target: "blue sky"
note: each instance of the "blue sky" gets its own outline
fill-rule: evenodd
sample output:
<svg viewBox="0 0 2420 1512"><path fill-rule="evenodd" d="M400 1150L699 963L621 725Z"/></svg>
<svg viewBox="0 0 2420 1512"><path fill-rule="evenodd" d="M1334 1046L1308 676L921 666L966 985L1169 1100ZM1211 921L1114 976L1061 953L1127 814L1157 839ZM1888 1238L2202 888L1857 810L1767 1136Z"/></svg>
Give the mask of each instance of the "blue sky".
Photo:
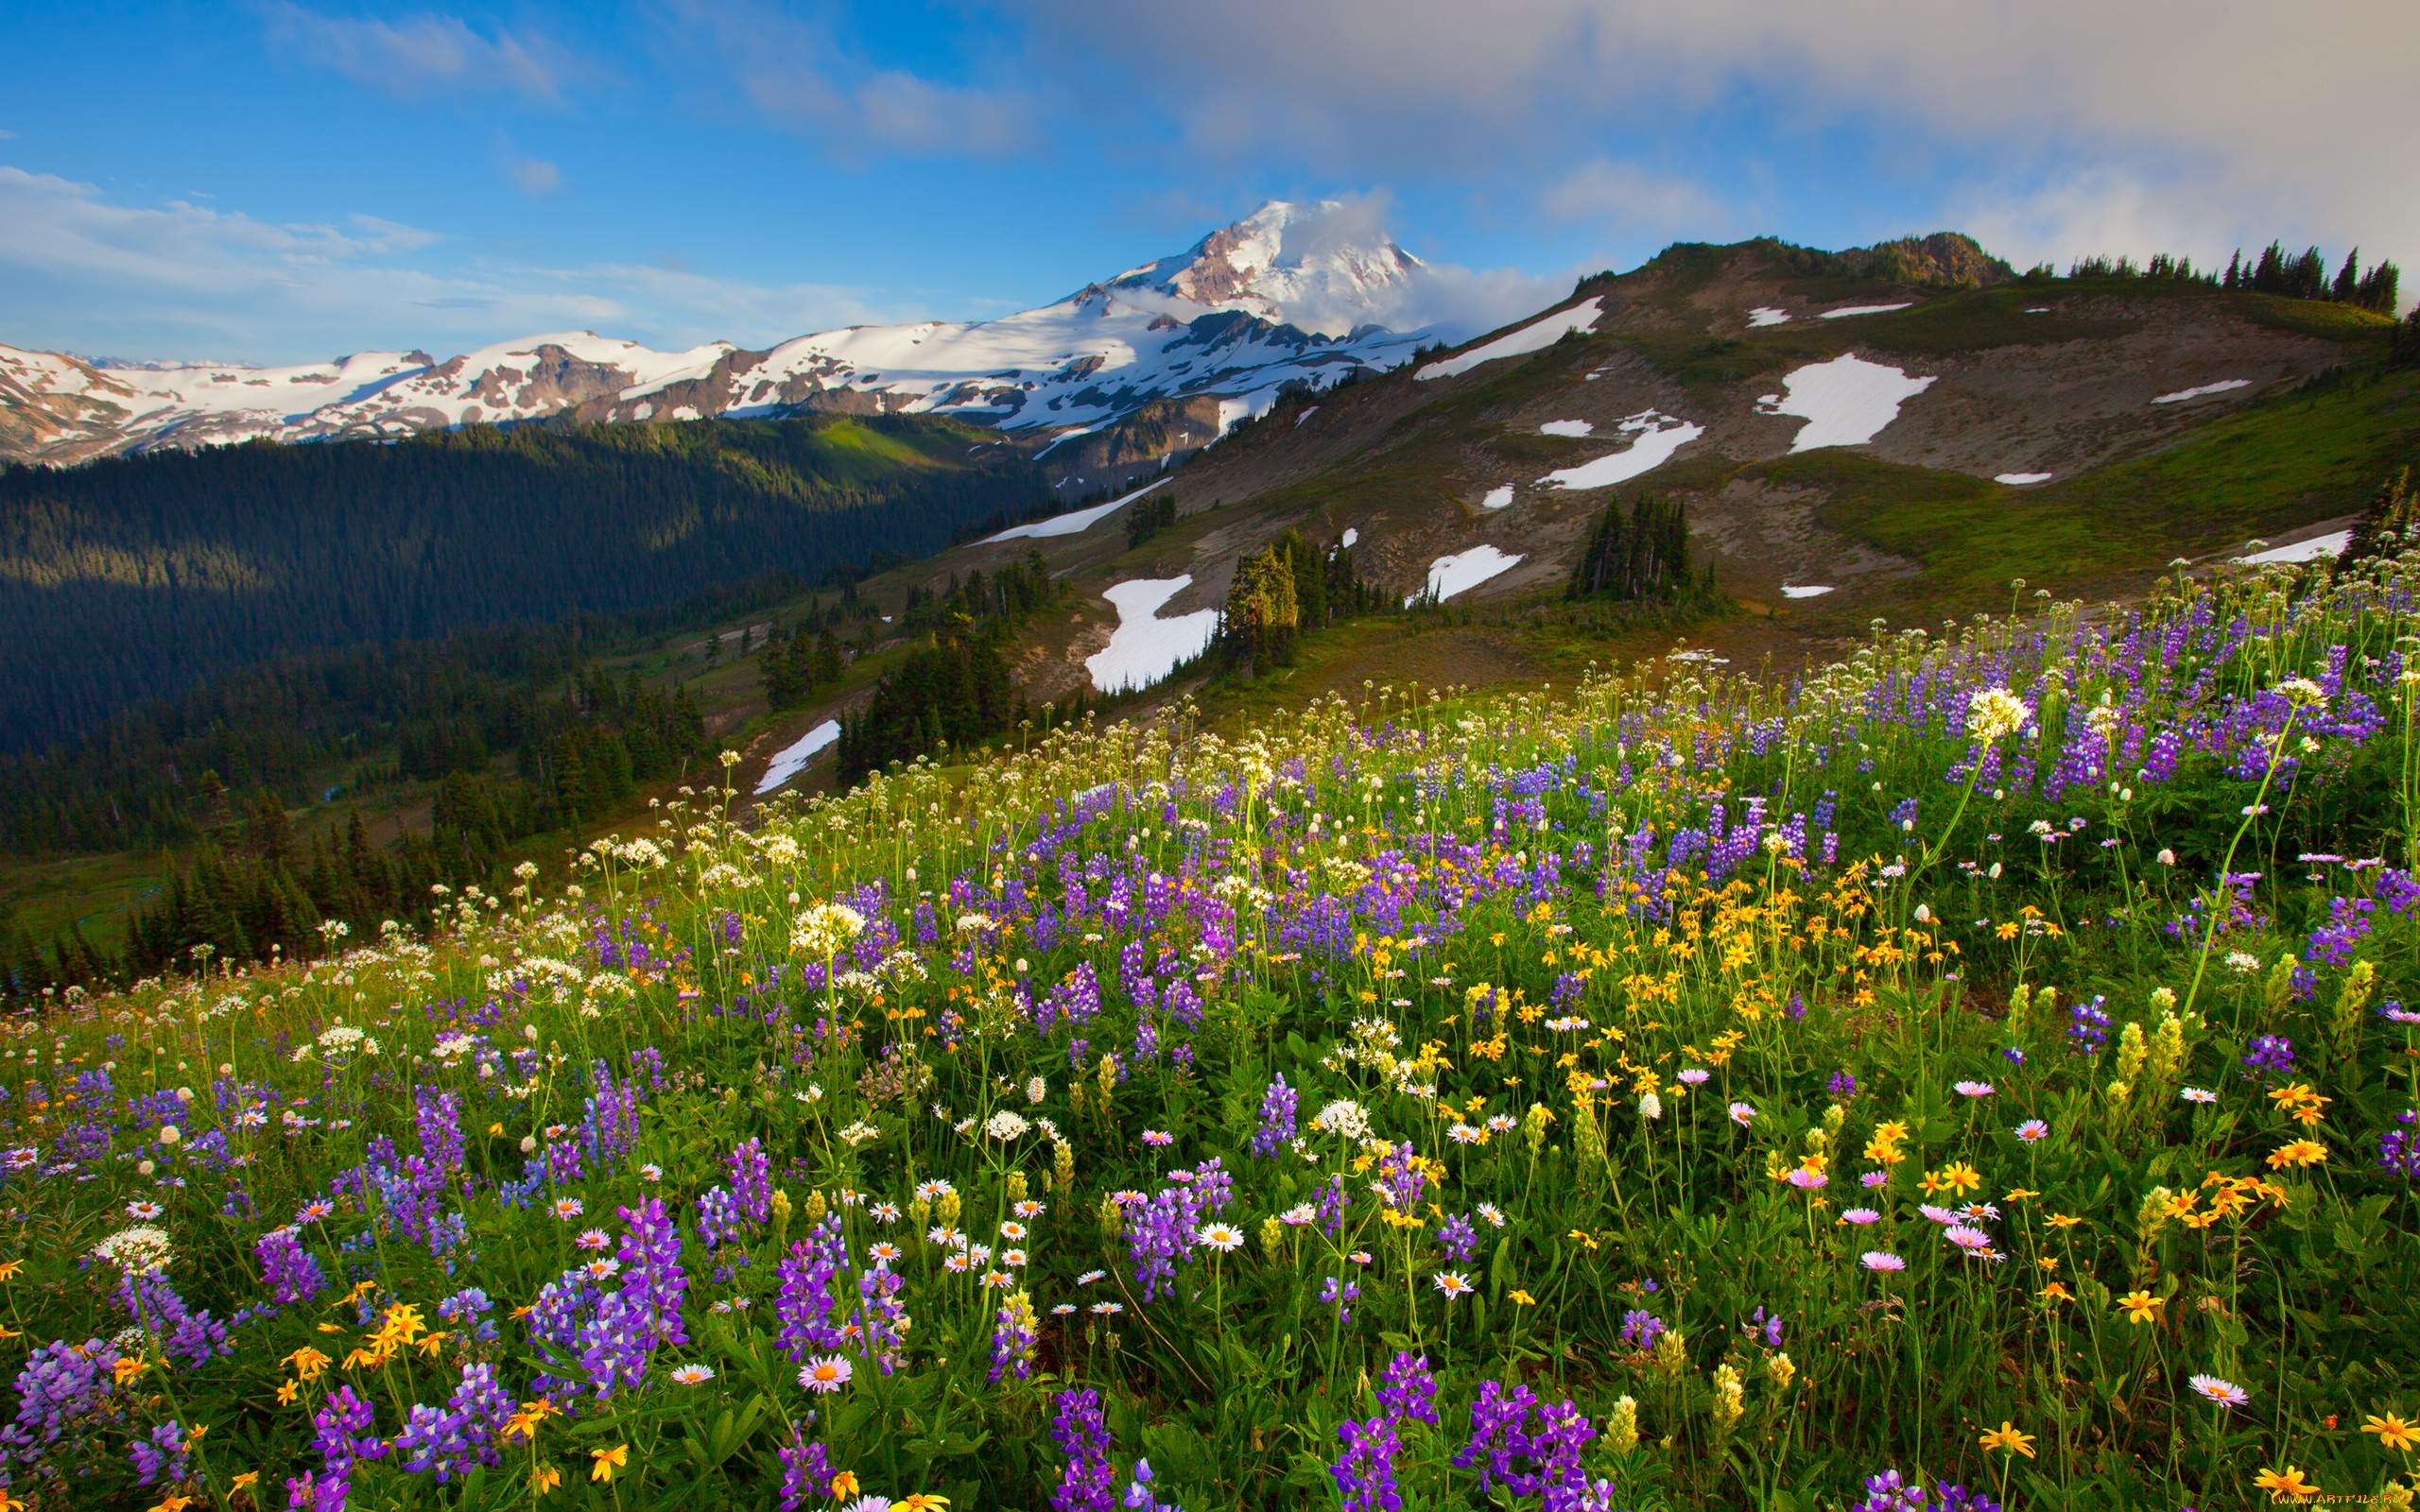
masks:
<svg viewBox="0 0 2420 1512"><path fill-rule="evenodd" d="M901 0L863 6L673 0L412 10L263 0L255 4L16 9L0 26L0 342L106 354L296 362L384 346L446 352L544 330L587 327L667 347L724 336L750 346L855 320L979 318L1038 303L1174 249L1270 198L1344 198L1424 258L1485 274L1433 318L1461 326L1511 318L1596 267L1632 266L1668 241L1772 233L1824 247L1957 226L2015 261L2177 249L2205 258L2273 237L2420 258L2420 198L2406 191L2420 107L2400 72L2410 23L2398 0L2323 5L2326 24L2276 29L2262 9L2210 0L2189 12L2133 0L2039 0L2019 10L1879 0L1789 8L1760 0L1231 0L1214 9L1078 0Z"/></svg>

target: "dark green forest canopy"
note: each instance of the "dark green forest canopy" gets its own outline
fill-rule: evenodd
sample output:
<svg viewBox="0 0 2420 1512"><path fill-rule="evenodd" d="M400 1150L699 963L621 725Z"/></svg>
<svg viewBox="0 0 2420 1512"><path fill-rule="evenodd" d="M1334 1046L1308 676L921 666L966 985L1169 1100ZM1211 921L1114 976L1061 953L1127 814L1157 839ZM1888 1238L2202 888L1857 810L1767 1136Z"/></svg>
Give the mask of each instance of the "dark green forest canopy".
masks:
<svg viewBox="0 0 2420 1512"><path fill-rule="evenodd" d="M10 650L0 669L0 749L60 741L141 700L172 696L221 672L293 652L445 636L472 627L556 623L580 612L620 613L678 604L717 588L775 574L817 580L929 554L985 524L1028 517L1055 507L1040 472L988 432L925 419L823 417L770 421L462 428L397 441L247 446L104 460L71 470L0 468L0 626Z"/></svg>

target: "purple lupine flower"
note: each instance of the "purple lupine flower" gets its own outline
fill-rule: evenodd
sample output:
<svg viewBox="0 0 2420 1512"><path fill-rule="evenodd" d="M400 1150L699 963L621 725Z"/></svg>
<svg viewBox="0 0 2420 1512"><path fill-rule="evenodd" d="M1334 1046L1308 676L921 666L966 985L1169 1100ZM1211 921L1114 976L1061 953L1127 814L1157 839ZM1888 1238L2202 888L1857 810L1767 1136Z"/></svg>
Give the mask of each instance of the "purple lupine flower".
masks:
<svg viewBox="0 0 2420 1512"><path fill-rule="evenodd" d="M1920 1481L1904 1481L1895 1469L1887 1469L1881 1473L1866 1478L1867 1499L1858 1505L1855 1512L1926 1512L1927 1498Z"/></svg>
<svg viewBox="0 0 2420 1512"><path fill-rule="evenodd" d="M415 1402L395 1446L406 1454L403 1469L416 1473L432 1473L441 1485L478 1467L501 1464L497 1444L516 1407L512 1395L495 1381L492 1365L474 1362L464 1366L458 1383L443 1409Z"/></svg>
<svg viewBox="0 0 2420 1512"><path fill-rule="evenodd" d="M994 1310L994 1321L991 1338L989 1381L996 1385L1007 1373L1021 1380L1029 1378L1033 1351L1038 1339L1037 1320L1029 1307L1022 1304L1022 1298L1004 1304Z"/></svg>
<svg viewBox="0 0 2420 1512"><path fill-rule="evenodd" d="M189 1310L167 1280L164 1269L140 1270L123 1274L115 1294L131 1319L140 1326L162 1336L168 1355L186 1366L199 1366L212 1358L233 1353L226 1327L207 1310Z"/></svg>
<svg viewBox="0 0 2420 1512"><path fill-rule="evenodd" d="M1481 1490L1513 1484L1513 1459L1523 1439L1523 1430L1537 1399L1529 1386L1517 1383L1509 1390L1494 1380L1482 1383L1480 1395L1471 1409L1469 1437L1464 1447L1457 1452L1454 1463L1461 1468L1481 1467Z"/></svg>
<svg viewBox="0 0 2420 1512"><path fill-rule="evenodd" d="M493 1310L493 1303L482 1289L473 1287L457 1292L441 1300L437 1309L439 1317L459 1336L475 1343L492 1343L499 1337L495 1322L486 1315Z"/></svg>
<svg viewBox="0 0 2420 1512"><path fill-rule="evenodd" d="M2281 1078L2294 1074L2294 1048L2290 1038L2278 1035L2261 1035L2252 1040L2249 1053L2242 1057L2246 1078L2263 1082L2273 1074Z"/></svg>
<svg viewBox="0 0 2420 1512"><path fill-rule="evenodd" d="M752 1136L736 1147L727 1159L732 1194L740 1214L752 1224L762 1225L769 1221L771 1187L769 1161L758 1138Z"/></svg>
<svg viewBox="0 0 2420 1512"><path fill-rule="evenodd" d="M2395 1115L2396 1125L2380 1134L2378 1167L2409 1183L2420 1177L2420 1141L2415 1141L2413 1125L2420 1117L2420 1111L2408 1108Z"/></svg>
<svg viewBox="0 0 2420 1512"><path fill-rule="evenodd" d="M1063 1393L1059 1399L1050 1435L1066 1461L1049 1502L1055 1512L1113 1512L1113 1474L1109 1461L1112 1441L1100 1410L1098 1393L1089 1387Z"/></svg>
<svg viewBox="0 0 2420 1512"><path fill-rule="evenodd" d="M1253 1156L1270 1158L1295 1139L1298 1094L1280 1072L1266 1091L1261 1108L1260 1124L1248 1147Z"/></svg>
<svg viewBox="0 0 2420 1512"><path fill-rule="evenodd" d="M1747 1328L1750 1333L1760 1337L1765 1348L1774 1349L1781 1349L1784 1325L1778 1314L1769 1315L1764 1308L1757 1307Z"/></svg>
<svg viewBox="0 0 2420 1512"><path fill-rule="evenodd" d="M794 1362L803 1362L808 1354L840 1349L845 1334L831 1323L834 1280L850 1266L847 1244L838 1213L831 1213L793 1246L778 1268L781 1289L775 1304L776 1314L782 1325L778 1338Z"/></svg>
<svg viewBox="0 0 2420 1512"><path fill-rule="evenodd" d="M358 1460L376 1460L386 1452L385 1443L367 1432L374 1425L374 1408L356 1394L351 1385L343 1384L334 1389L314 1416L315 1442L330 1477L348 1477L352 1466Z"/></svg>
<svg viewBox="0 0 2420 1512"><path fill-rule="evenodd" d="M147 1486L164 1480L172 1485L184 1480L189 1473L190 1443L188 1433L180 1421L171 1419L155 1427L147 1437L136 1437L130 1445L130 1459L137 1473L137 1484Z"/></svg>
<svg viewBox="0 0 2420 1512"><path fill-rule="evenodd" d="M2111 1018L2100 1005L2106 999L2097 995L2090 1003L2079 1001L2070 1008L2070 1022L2066 1034L2074 1054L2089 1057L2097 1055L2106 1042Z"/></svg>
<svg viewBox="0 0 2420 1512"><path fill-rule="evenodd" d="M1501 1486L1517 1497L1540 1493L1559 1512L1583 1504L1591 1489L1579 1462L1583 1449L1598 1435L1590 1421L1570 1400L1534 1413L1538 1425L1534 1431L1529 1426L1538 1400L1529 1387L1517 1384L1508 1392L1499 1383L1489 1381L1472 1408L1470 1438L1454 1462L1464 1469L1483 1462L1481 1489Z"/></svg>
<svg viewBox="0 0 2420 1512"><path fill-rule="evenodd" d="M1418 1421L1436 1426L1439 1420L1435 1403L1437 1385L1425 1356L1417 1357L1399 1350L1384 1373L1385 1385L1376 1394L1390 1419L1398 1424L1408 1421Z"/></svg>
<svg viewBox="0 0 2420 1512"><path fill-rule="evenodd" d="M1347 1202L1342 1174L1336 1174L1318 1189L1317 1222L1322 1233L1333 1241L1340 1235Z"/></svg>
<svg viewBox="0 0 2420 1512"><path fill-rule="evenodd" d="M1398 1512L1402 1505L1394 1466L1401 1446L1396 1423L1392 1418L1382 1415L1361 1421L1348 1419L1338 1426L1344 1452L1330 1469L1342 1499L1343 1512Z"/></svg>
<svg viewBox="0 0 2420 1512"><path fill-rule="evenodd" d="M1649 1311L1638 1309L1626 1311L1618 1336L1637 1349L1644 1351L1652 1349L1659 1336L1667 1331L1667 1325Z"/></svg>
<svg viewBox="0 0 2420 1512"><path fill-rule="evenodd" d="M287 1504L288 1512L345 1512L350 1490L349 1478L345 1473L335 1471L306 1472L301 1476L288 1478L285 1484L289 1498Z"/></svg>
<svg viewBox="0 0 2420 1512"><path fill-rule="evenodd" d="M458 1094L424 1086L418 1090L415 1101L415 1123L428 1177L437 1187L464 1169L467 1145L460 1125L460 1108Z"/></svg>
<svg viewBox="0 0 2420 1512"><path fill-rule="evenodd" d="M788 1440L779 1446L778 1454L784 1472L779 1504L783 1512L795 1512L811 1500L821 1499L829 1487L832 1472L828 1449L821 1442L805 1439L804 1423L791 1422Z"/></svg>
<svg viewBox="0 0 2420 1512"><path fill-rule="evenodd" d="M1180 1503L1161 1503L1150 1488L1154 1477L1147 1458L1138 1458L1134 1467L1131 1483L1120 1505L1128 1512L1184 1512Z"/></svg>
<svg viewBox="0 0 2420 1512"><path fill-rule="evenodd" d="M1834 1096L1843 1101L1855 1099L1858 1090L1857 1077L1846 1070L1834 1073L1827 1084L1827 1091Z"/></svg>
<svg viewBox="0 0 2420 1512"><path fill-rule="evenodd" d="M78 1346L61 1338L34 1349L14 1380L20 1406L15 1420L0 1433L0 1456L11 1455L24 1463L49 1456L48 1452L63 1441L79 1453L91 1447L91 1436L121 1417L111 1365L116 1352L96 1336Z"/></svg>
<svg viewBox="0 0 2420 1512"><path fill-rule="evenodd" d="M649 1197L636 1209L625 1206L616 1210L628 1228L616 1250L622 1268L622 1298L651 1332L651 1346L686 1344L687 1338L681 1310L687 1280L680 1261L682 1239L677 1222L670 1217L660 1198Z"/></svg>
<svg viewBox="0 0 2420 1512"><path fill-rule="evenodd" d="M1325 1278L1320 1299L1323 1304L1332 1305L1338 1308L1340 1324L1349 1324L1352 1318L1351 1304L1360 1297L1360 1289L1357 1283L1332 1276Z"/></svg>
<svg viewBox="0 0 2420 1512"><path fill-rule="evenodd" d="M1939 1499L1939 1512L2004 1512L2001 1504L1980 1488L1970 1491L1961 1484L1943 1484L1936 1488ZM2184 1512L2193 1512L2188 1506Z"/></svg>
<svg viewBox="0 0 2420 1512"><path fill-rule="evenodd" d="M1441 1223L1436 1233L1437 1242L1445 1251L1451 1263L1460 1264L1468 1263L1475 1252L1478 1239L1477 1231L1468 1215L1460 1213L1449 1216Z"/></svg>
<svg viewBox="0 0 2420 1512"><path fill-rule="evenodd" d="M270 1231L255 1243L254 1253L263 1269L264 1282L279 1304L289 1305L312 1300L325 1286L325 1279L318 1261L302 1246L299 1229L289 1225Z"/></svg>

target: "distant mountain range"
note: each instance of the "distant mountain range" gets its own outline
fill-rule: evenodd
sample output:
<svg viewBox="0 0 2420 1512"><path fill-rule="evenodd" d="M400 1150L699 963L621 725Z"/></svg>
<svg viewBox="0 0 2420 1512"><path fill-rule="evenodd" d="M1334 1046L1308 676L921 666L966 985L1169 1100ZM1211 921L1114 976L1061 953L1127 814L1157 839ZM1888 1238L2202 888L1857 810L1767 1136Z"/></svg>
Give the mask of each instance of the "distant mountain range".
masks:
<svg viewBox="0 0 2420 1512"><path fill-rule="evenodd" d="M1214 438L1243 418L1263 413L1288 386L1328 387L1345 374L1399 366L1428 333L1387 329L1385 319L1409 306L1431 270L1382 234L1367 244L1330 235L1336 205L1272 202L1180 253L1089 284L1052 304L989 321L856 327L806 335L762 351L721 342L668 352L587 332L539 335L441 360L422 352L361 352L323 365L284 368L92 360L0 345L0 459L65 464L120 452L210 446L265 438L284 441L388 437L472 423L514 423L565 415L582 421L638 421L831 413L948 415L1038 442L1102 429L1149 405L1176 402L1184 417L1160 454Z"/></svg>

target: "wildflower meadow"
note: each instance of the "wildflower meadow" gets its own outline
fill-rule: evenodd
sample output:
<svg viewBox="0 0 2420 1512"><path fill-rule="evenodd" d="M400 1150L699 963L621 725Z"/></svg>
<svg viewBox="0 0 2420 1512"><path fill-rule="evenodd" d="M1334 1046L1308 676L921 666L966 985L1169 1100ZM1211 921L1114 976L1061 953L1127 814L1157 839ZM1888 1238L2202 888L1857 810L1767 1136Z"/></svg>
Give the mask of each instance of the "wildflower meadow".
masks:
<svg viewBox="0 0 2420 1512"><path fill-rule="evenodd" d="M1370 687L1233 738L1203 732L1182 707L1153 726L1078 724L968 769L912 765L740 825L710 786L507 890L449 894L436 929L328 939L319 957L250 971L216 965L8 1022L0 1073L5 1507L1177 1508L2231 1508L2326 1492L2409 1505L2420 1405L2420 554L2325 580L2324 566L2173 577L2132 608L2053 605L1929 632L1880 628L1846 661L1800 678L1743 675L1704 657L1520 695Z"/></svg>

